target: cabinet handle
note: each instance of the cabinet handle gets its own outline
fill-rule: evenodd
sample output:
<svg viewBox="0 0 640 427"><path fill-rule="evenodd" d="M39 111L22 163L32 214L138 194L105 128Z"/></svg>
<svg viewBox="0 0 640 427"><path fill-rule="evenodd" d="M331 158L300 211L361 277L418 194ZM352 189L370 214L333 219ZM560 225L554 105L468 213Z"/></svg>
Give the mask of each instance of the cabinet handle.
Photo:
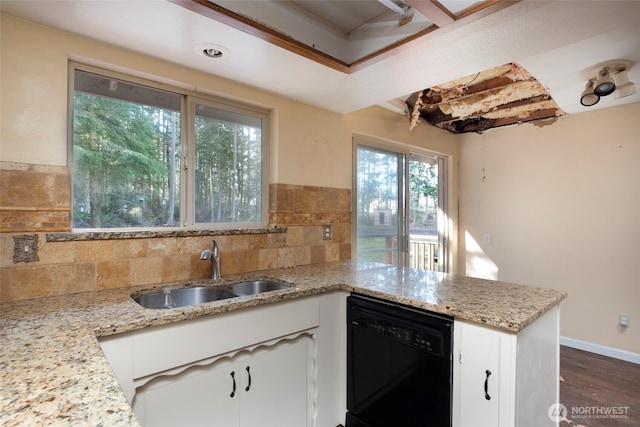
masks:
<svg viewBox="0 0 640 427"><path fill-rule="evenodd" d="M485 399L490 401L491 397L488 393L488 384L489 376L491 375L491 371L490 370L486 370L486 378L484 384Z"/></svg>
<svg viewBox="0 0 640 427"><path fill-rule="evenodd" d="M248 376L248 384L246 388L245 387L245 391L249 392L251 385L251 378L250 367L248 366L247 365L246 369Z"/></svg>
<svg viewBox="0 0 640 427"><path fill-rule="evenodd" d="M235 373L233 370L230 374L232 379L233 384L233 388L231 394L230 392L230 396L232 399L235 395L236 388Z"/></svg>

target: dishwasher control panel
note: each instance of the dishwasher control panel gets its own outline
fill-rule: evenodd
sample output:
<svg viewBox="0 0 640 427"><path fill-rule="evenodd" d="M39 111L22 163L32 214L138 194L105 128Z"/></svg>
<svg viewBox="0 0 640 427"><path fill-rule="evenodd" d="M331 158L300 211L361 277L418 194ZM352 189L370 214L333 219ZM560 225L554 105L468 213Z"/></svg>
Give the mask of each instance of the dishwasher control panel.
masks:
<svg viewBox="0 0 640 427"><path fill-rule="evenodd" d="M374 331L378 334L393 340L401 342L404 344L412 346L436 355L442 355L442 337L440 332L436 329L431 330L427 327L423 327L419 329L411 328L402 325L373 319L361 318L350 322L355 326L365 327Z"/></svg>

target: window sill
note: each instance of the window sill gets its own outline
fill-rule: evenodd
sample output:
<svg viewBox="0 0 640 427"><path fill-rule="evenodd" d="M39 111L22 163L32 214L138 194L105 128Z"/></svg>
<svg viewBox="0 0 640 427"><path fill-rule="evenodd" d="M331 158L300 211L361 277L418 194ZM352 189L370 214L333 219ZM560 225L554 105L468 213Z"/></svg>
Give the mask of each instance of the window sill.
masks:
<svg viewBox="0 0 640 427"><path fill-rule="evenodd" d="M286 233L287 227L274 226L265 228L253 229L206 230L197 230L147 231L102 231L78 232L46 233L46 242L81 241L104 240L140 239L159 238L186 237L217 236L240 235Z"/></svg>

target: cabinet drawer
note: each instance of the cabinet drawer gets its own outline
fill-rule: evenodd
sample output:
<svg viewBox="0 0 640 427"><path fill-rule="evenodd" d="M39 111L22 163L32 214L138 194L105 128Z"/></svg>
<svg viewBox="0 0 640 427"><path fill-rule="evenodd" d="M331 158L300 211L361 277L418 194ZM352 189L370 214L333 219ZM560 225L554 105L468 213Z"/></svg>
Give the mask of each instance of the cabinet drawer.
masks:
<svg viewBox="0 0 640 427"><path fill-rule="evenodd" d="M133 378L135 379L235 350L315 327L319 326L319 304L316 298L294 300L236 311L137 331L132 337L133 355Z"/></svg>

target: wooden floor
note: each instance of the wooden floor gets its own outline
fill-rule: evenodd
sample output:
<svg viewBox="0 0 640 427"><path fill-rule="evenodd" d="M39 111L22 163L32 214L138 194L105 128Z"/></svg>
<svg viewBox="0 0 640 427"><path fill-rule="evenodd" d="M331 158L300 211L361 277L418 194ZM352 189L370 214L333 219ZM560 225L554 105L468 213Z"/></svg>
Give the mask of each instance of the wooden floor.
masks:
<svg viewBox="0 0 640 427"><path fill-rule="evenodd" d="M562 378L560 385L560 402L568 408L566 417L570 422L562 422L559 426L620 427L640 427L640 365L611 358L567 347L561 345L560 354L560 374Z"/></svg>

